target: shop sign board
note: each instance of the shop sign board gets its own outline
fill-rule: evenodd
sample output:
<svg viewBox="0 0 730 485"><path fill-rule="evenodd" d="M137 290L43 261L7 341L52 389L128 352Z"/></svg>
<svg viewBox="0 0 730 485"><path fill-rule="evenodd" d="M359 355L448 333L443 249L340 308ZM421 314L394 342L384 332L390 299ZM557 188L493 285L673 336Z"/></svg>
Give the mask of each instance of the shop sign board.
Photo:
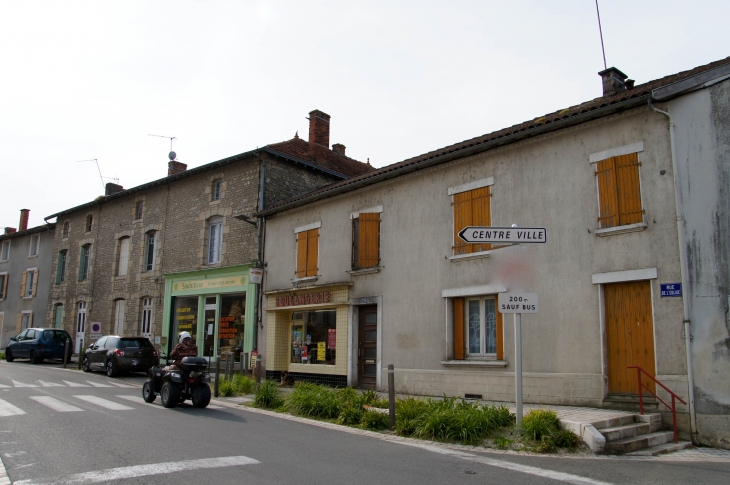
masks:
<svg viewBox="0 0 730 485"><path fill-rule="evenodd" d="M252 284L261 284L262 282L263 272L263 268L250 268L249 271L249 282Z"/></svg>
<svg viewBox="0 0 730 485"><path fill-rule="evenodd" d="M504 227L478 226L467 226L458 233L459 237L467 243L503 243L510 244L533 243L546 243L546 228Z"/></svg>
<svg viewBox="0 0 730 485"><path fill-rule="evenodd" d="M173 287L173 291L193 290L200 290L224 288L243 286L247 284L247 276L234 275L236 276L230 276L214 278L208 278L195 280L174 282Z"/></svg>
<svg viewBox="0 0 730 485"><path fill-rule="evenodd" d="M291 306L308 305L326 303L330 303L330 294L329 290L324 292L307 294L303 295L286 296L282 297L276 297L275 304L277 308Z"/></svg>
<svg viewBox="0 0 730 485"><path fill-rule="evenodd" d="M91 322L90 331L90 340L94 341L99 339L102 335L101 328L101 323L99 322Z"/></svg>
<svg viewBox="0 0 730 485"><path fill-rule="evenodd" d="M682 297L682 283L673 283L671 284L660 284L661 297Z"/></svg>
<svg viewBox="0 0 730 485"><path fill-rule="evenodd" d="M498 305L500 313L538 313L538 295L533 293L512 292L498 293Z"/></svg>

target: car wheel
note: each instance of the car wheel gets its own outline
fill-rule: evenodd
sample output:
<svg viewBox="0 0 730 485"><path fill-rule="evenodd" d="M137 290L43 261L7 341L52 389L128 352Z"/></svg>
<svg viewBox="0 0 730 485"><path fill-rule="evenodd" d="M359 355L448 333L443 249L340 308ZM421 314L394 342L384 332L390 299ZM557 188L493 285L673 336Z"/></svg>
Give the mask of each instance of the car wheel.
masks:
<svg viewBox="0 0 730 485"><path fill-rule="evenodd" d="M150 403L155 402L156 396L152 387L152 379L147 379L144 384L142 391L143 398L145 402Z"/></svg>
<svg viewBox="0 0 730 485"><path fill-rule="evenodd" d="M211 397L211 390L208 384L203 383L197 386L193 389L192 396L192 403L195 408L205 408L210 403Z"/></svg>
<svg viewBox="0 0 730 485"><path fill-rule="evenodd" d="M180 387L170 382L166 382L161 389L161 399L162 403L165 408L173 408L177 406L180 400L181 394Z"/></svg>
<svg viewBox="0 0 730 485"><path fill-rule="evenodd" d="M115 377L119 374L118 373L114 364L112 360L111 360L107 362L106 367L106 372L108 377Z"/></svg>
<svg viewBox="0 0 730 485"><path fill-rule="evenodd" d="M11 351L8 349L6 349L5 356L7 362L13 362L14 358L12 355Z"/></svg>
<svg viewBox="0 0 730 485"><path fill-rule="evenodd" d="M92 371L87 357L84 357L82 361L82 370L87 373Z"/></svg>
<svg viewBox="0 0 730 485"><path fill-rule="evenodd" d="M43 359L39 358L36 353L35 351L31 351L29 357L31 365L32 364L39 364L41 363Z"/></svg>

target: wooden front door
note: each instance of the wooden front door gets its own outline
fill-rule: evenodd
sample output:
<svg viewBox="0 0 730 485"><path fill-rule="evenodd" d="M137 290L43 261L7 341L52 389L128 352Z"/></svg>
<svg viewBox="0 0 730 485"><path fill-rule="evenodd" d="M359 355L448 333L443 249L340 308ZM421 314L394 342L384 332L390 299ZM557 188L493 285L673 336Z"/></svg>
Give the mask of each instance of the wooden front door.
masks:
<svg viewBox="0 0 730 485"><path fill-rule="evenodd" d="M654 377L655 367L653 324L651 302L651 290L649 281L637 281L625 283L609 284L604 286L608 363L608 372L609 394L638 394L637 370L626 368L632 365L639 365ZM651 390L655 391L654 382L644 376L641 381L647 384Z"/></svg>
<svg viewBox="0 0 730 485"><path fill-rule="evenodd" d="M377 369L377 305L359 306L359 332L358 357L359 383L361 388L371 389L375 389L376 385Z"/></svg>

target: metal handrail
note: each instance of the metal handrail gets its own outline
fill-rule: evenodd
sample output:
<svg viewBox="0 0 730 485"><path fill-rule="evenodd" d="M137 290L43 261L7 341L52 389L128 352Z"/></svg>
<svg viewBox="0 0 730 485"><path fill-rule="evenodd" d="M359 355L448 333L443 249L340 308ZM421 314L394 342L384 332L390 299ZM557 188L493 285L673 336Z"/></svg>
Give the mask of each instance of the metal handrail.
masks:
<svg viewBox="0 0 730 485"><path fill-rule="evenodd" d="M655 397L659 401L670 409L672 412L674 435L674 442L678 444L678 434L676 418L676 412L675 399L679 400L682 404L686 405L687 403L676 394L646 371L641 366L635 365L626 367L630 369L637 369L638 385L639 392L640 414L644 415L643 398L643 389L645 389ZM649 378L659 385L671 395L671 406L664 401L646 385L642 383L641 377L642 373L646 374Z"/></svg>

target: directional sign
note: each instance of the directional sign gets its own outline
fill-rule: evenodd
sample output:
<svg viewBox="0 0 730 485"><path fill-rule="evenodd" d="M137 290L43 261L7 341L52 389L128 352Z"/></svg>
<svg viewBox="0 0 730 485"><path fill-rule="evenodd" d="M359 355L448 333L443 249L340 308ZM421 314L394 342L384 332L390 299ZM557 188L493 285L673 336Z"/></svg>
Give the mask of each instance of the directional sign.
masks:
<svg viewBox="0 0 730 485"><path fill-rule="evenodd" d="M468 226L461 230L458 235L461 239L468 243L546 243L546 228L500 227L478 226Z"/></svg>
<svg viewBox="0 0 730 485"><path fill-rule="evenodd" d="M498 293L498 304L500 313L538 313L538 295L533 293L510 292L508 293Z"/></svg>

